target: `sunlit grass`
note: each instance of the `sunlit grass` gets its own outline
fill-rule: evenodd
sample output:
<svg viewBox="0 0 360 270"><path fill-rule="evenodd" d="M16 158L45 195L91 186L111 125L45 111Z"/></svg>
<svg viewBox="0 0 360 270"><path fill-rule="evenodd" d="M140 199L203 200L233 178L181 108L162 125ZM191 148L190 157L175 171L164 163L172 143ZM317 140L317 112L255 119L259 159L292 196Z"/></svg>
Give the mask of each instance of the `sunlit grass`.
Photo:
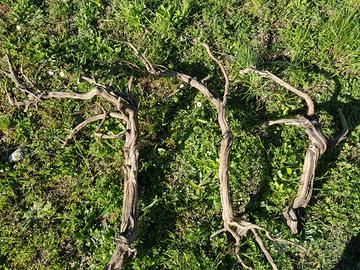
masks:
<svg viewBox="0 0 360 270"><path fill-rule="evenodd" d="M217 174L219 143L221 139L214 110L199 93L172 80L160 80L147 76L144 69L121 41L131 41L155 63L201 78L212 75L208 85L216 93L222 93L221 74L198 43L207 41L217 56L224 61L231 76L231 96L229 102L229 117L234 136L230 173L235 212L265 227L275 235L297 241L311 251L307 257L300 257L296 249L267 243L280 269L360 269L358 253L345 247L353 247L360 231L359 187L360 177L360 122L359 55L360 39L358 5L356 1L277 1L254 0L238 1L156 0L146 1L56 0L48 1L26 0L17 1L3 0L0 4L0 55L10 50L16 67L22 68L44 91L59 90L89 91L89 86L79 81L82 75L93 76L105 84L111 84L120 92L132 74L136 77L135 94L139 102L140 140L140 202L140 234L136 244L138 255L129 269L237 269L239 265L233 255L233 245L224 234L210 240L211 234L221 228L221 207ZM96 126L86 128L63 150L61 145L69 130L86 117L97 111L96 106L79 101L48 101L26 113L9 106L4 91L0 91L0 269L101 269L110 258L119 228L122 199L122 140L102 140L91 137ZM239 69L251 66L267 69L311 95L315 102L325 134L333 138L341 129L336 110L341 108L349 121L350 131L348 139L336 149L330 149L319 161L313 198L303 214L303 230L293 237L280 214L296 192L308 139L299 128L291 127L266 127L262 125L268 120L304 112L304 105L300 100L273 84L253 76L239 76ZM256 269L270 269L253 239L247 238L242 247L243 258ZM22 163L9 163L6 157L19 147L25 149L26 157ZM0 88L15 87L7 77L0 75ZM121 128L110 122L104 128L115 133ZM2 61L0 68L6 71L6 65Z"/></svg>

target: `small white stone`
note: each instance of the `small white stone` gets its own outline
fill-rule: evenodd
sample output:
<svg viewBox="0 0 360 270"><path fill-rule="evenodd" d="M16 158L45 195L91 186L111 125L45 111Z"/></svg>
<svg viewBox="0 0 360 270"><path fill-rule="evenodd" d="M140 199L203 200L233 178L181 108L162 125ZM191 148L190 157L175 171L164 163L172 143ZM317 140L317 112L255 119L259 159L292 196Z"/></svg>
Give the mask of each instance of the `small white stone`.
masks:
<svg viewBox="0 0 360 270"><path fill-rule="evenodd" d="M65 74L62 70L59 74L60 77L64 77L65 75Z"/></svg>
<svg viewBox="0 0 360 270"><path fill-rule="evenodd" d="M180 84L179 88L181 89L185 87L185 85L184 84Z"/></svg>
<svg viewBox="0 0 360 270"><path fill-rule="evenodd" d="M54 71L50 69L49 68L48 73L51 77L52 76L54 75Z"/></svg>
<svg viewBox="0 0 360 270"><path fill-rule="evenodd" d="M24 158L24 154L22 149L20 148L16 149L8 158L10 162L18 162L23 160Z"/></svg>
<svg viewBox="0 0 360 270"><path fill-rule="evenodd" d="M196 105L198 108L202 107L202 103L198 101L197 103L196 101Z"/></svg>
<svg viewBox="0 0 360 270"><path fill-rule="evenodd" d="M21 26L20 25L16 25L16 29L19 31L21 28Z"/></svg>

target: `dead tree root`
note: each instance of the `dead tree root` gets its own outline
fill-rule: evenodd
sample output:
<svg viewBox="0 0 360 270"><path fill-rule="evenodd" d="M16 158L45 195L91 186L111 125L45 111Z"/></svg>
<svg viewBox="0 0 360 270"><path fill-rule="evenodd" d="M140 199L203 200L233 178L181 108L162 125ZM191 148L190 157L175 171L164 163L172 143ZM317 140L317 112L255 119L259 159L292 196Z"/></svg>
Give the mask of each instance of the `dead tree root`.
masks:
<svg viewBox="0 0 360 270"><path fill-rule="evenodd" d="M126 264L137 255L137 253L136 249L132 248L131 247L131 243L129 243L126 237L121 236L116 239L116 247L114 252L110 261L103 269L104 270L114 270L123 269Z"/></svg>
<svg viewBox="0 0 360 270"><path fill-rule="evenodd" d="M249 68L240 71L241 74L252 73L271 80L298 96L304 99L308 108L306 117L304 116L299 116L295 119L285 119L270 121L268 125L280 124L300 126L305 129L310 141L304 160L303 169L297 194L289 206L286 207L283 213L285 219L293 234L298 233L298 209L305 208L308 204L311 198L313 190L313 185L315 176L315 172L318 160L328 147L328 141L322 133L320 126L317 119L314 103L310 96L306 93L297 89L271 73L267 71L260 71L254 68ZM336 145L340 142L345 139L348 129L347 123L343 113L339 110L340 119L343 126L343 130L333 144Z"/></svg>
<svg viewBox="0 0 360 270"><path fill-rule="evenodd" d="M83 77L84 80L94 85L93 89L86 93L64 92L43 92L38 89L34 89L36 85L21 71L24 83L17 74L12 64L10 53L8 52L6 56L6 61L8 65L8 72L4 72L13 82L18 90L26 97L20 101L16 98L14 93L8 89L5 89L8 100L12 106L21 107L26 111L32 106L36 108L39 103L49 99L71 99L90 100L96 97L100 97L112 106L113 111L107 112L102 109L103 113L91 117L78 124L70 133L64 142L63 147L79 132L89 124L97 121L101 121L100 126L95 130L95 135L103 138L114 138L125 137L125 143L123 148L124 156L124 188L122 216L120 235L116 241L116 249L109 263L104 269L110 270L123 268L128 259L136 255L136 250L131 247L132 243L136 238L138 233L137 204L138 192L137 188L138 158L138 120L137 116L138 112L136 100L131 94L133 78L129 79L128 90L118 95L108 91L106 87L98 83L92 78ZM126 125L126 130L116 135L112 135L100 133L99 130L106 118L113 118L122 120ZM33 88L36 92L29 90Z"/></svg>
<svg viewBox="0 0 360 270"><path fill-rule="evenodd" d="M247 236L250 231L254 237L256 242L262 251L267 260L273 269L278 269L270 253L266 247L262 239L259 234L259 232L263 232L268 240L279 243L294 246L301 250L305 252L307 250L299 245L291 241L279 238L272 237L270 233L264 228L260 226L251 223L244 220L237 221L232 221L227 224L224 224L224 228L214 233L211 237L212 238L221 233L227 232L234 238L235 242L235 254L238 261L244 269L252 269L252 267L246 265L242 258L241 259L240 250L241 240Z"/></svg>

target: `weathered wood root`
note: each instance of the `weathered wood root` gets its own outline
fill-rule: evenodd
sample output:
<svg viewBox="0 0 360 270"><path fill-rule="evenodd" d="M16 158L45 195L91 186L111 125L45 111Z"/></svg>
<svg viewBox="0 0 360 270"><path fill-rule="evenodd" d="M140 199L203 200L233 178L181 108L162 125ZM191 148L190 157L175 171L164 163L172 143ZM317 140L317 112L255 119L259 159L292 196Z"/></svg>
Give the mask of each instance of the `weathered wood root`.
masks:
<svg viewBox="0 0 360 270"><path fill-rule="evenodd" d="M224 224L224 228L214 234L213 236L223 232L229 232L235 240L236 252L236 256L240 264L247 269L253 269L244 263L240 255L240 247L241 239L246 236L249 231L254 235L256 241L273 269L278 269L271 256L258 233L258 231L265 231L267 238L272 241L276 241L284 243L297 245L289 241L284 240L271 237L269 233L263 228L248 222L242 219L235 218L233 212L229 184L229 177L228 172L230 153L233 137L226 115L227 101L229 93L229 79L226 71L222 63L214 57L208 45L202 44L208 54L219 66L223 74L225 81L224 93L222 99L219 98L206 87L203 83L188 75L177 71L168 71L165 69L156 69L152 64L145 56L140 54L136 48L130 43L125 43L131 48L150 74L161 77L168 77L175 78L193 87L203 94L213 105L216 109L219 126L221 130L222 136L220 151L219 177L220 183L220 192L222 208L222 216Z"/></svg>
<svg viewBox="0 0 360 270"><path fill-rule="evenodd" d="M269 122L269 125L280 124L295 125L304 127L310 139L310 144L306 152L303 168L303 172L300 179L300 183L297 195L295 197L290 205L285 208L283 215L293 234L298 233L298 217L297 210L300 208L305 208L310 201L313 189L316 165L319 158L326 150L327 144L325 137L322 134L315 113L315 108L314 103L310 96L306 93L297 89L279 78L273 74L267 71L260 71L254 68L248 68L240 71L240 74L253 73L261 77L269 79L273 81L298 96L304 99L308 108L307 114L307 118L303 117L302 116L296 119L284 119Z"/></svg>
<svg viewBox="0 0 360 270"><path fill-rule="evenodd" d="M296 125L304 128L310 140L310 144L306 152L303 167L303 171L300 180L299 188L297 194L289 206L286 207L283 213L285 219L293 234L298 233L298 215L297 213L299 208L305 208L308 204L312 195L315 173L317 162L320 157L326 150L328 146L328 142L322 132L316 116L314 103L310 96L306 93L297 89L271 73L267 71L260 71L254 68L249 68L240 71L240 74L253 73L257 75L271 80L298 96L304 99L308 108L306 117L300 116L295 119L283 119L269 122L269 125L277 124ZM339 114L343 127L343 131L334 142L335 145L344 140L348 131L347 121L340 109Z"/></svg>
<svg viewBox="0 0 360 270"><path fill-rule="evenodd" d="M308 135L310 143L305 155L303 167L299 188L297 194L290 204L290 205L285 208L283 215L293 234L298 233L298 217L297 213L298 209L306 207L311 199L317 162L321 155L326 151L328 143L321 131L317 122L311 121L305 117L301 116L295 119L282 119L269 122L269 125L279 124L292 125L303 127ZM343 130L339 137L335 140L335 144L337 144L344 139L348 131L347 122L340 109L339 111L340 118L343 126Z"/></svg>
<svg viewBox="0 0 360 270"><path fill-rule="evenodd" d="M316 165L319 158L327 149L327 143L326 139L322 134L318 128L311 121L304 117L300 116L295 119L283 119L269 122L269 125L279 124L294 125L299 126L304 128L310 140L310 144L306 152L303 167L303 171L300 179L300 183L297 195L293 200L289 206L287 206L283 213L283 215L286 220L287 224L290 228L293 234L298 233L298 217L296 213L297 209L301 208L305 208L308 204L311 198L313 189L313 185L315 174Z"/></svg>
<svg viewBox="0 0 360 270"><path fill-rule="evenodd" d="M138 234L137 202L138 196L138 184L137 180L138 166L138 112L136 100L130 93L133 79L131 77L129 81L128 90L118 95L107 91L106 87L98 83L92 78L83 77L84 80L96 86L87 93L63 92L51 92L45 93L36 88L36 94L28 89L33 88L35 84L31 83L29 88L20 80L13 67L11 61L9 51L6 56L6 60L8 65L8 73L5 73L14 83L17 88L28 97L19 102L12 91L5 89L8 100L11 105L17 107L24 106L26 112L32 105L36 107L38 103L50 99L73 99L90 100L96 97L100 97L112 105L114 111L102 113L91 117L76 126L68 136L63 145L64 147L73 136L89 124L97 121L101 121L100 125L94 135L104 138L118 138L125 133L125 143L123 148L124 156L124 188L122 218L120 231L120 235L116 240L116 249L109 263L104 269L110 270L123 268L128 259L136 255L136 250L131 247L132 243L136 238ZM116 135L103 134L98 132L106 117L120 119L126 123L126 130ZM29 85L30 78L24 76L24 72L22 76Z"/></svg>
<svg viewBox="0 0 360 270"><path fill-rule="evenodd" d="M254 236L255 240L265 256L267 260L273 269L278 269L271 255L267 249L262 239L259 234L259 232L265 233L266 238L271 241L280 243L294 246L301 250L305 252L306 250L305 248L291 241L279 238L272 237L268 231L264 228L260 226L251 223L244 220L240 220L236 221L235 220L228 223L224 221L224 228L214 233L211 237L212 238L221 233L226 232L230 233L235 240L235 254L238 261L244 269L254 269L245 264L240 255L240 250L241 240L246 237L250 231Z"/></svg>
<svg viewBox="0 0 360 270"><path fill-rule="evenodd" d="M116 239L116 247L111 259L109 263L105 266L103 270L113 270L124 269L124 267L131 259L135 257L137 253L136 249L131 248L131 244L126 237L121 236Z"/></svg>

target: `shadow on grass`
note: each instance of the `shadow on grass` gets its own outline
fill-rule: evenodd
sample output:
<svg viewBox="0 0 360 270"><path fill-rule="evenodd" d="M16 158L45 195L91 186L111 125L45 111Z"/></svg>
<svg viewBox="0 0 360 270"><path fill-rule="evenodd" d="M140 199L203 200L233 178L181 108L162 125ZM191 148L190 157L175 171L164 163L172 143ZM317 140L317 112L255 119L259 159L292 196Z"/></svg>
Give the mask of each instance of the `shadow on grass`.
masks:
<svg viewBox="0 0 360 270"><path fill-rule="evenodd" d="M180 98L175 99L164 97L155 103L155 112L147 113L149 111L154 109L154 104L148 104L149 108L139 108L143 112L140 121L148 122L149 127L144 127L144 138L140 138L140 141L145 142L140 148L139 190L141 199L145 206L153 205L145 212L139 208L140 228L139 240L141 244L137 245L139 256L156 256L152 253L156 248L160 256L166 249L166 241L170 239L170 235L176 230L176 222L179 214L172 204L163 198L168 189L167 184L170 167L174 159L176 152L180 152L184 147L184 143L193 131L192 126L186 127L182 130L181 143L174 146L168 146L167 141L171 136L171 127L170 123L176 118L178 112L187 108L192 103L197 92L189 88L185 88L176 95ZM203 71L202 66L190 66L189 69L199 69ZM186 196L186 194L181 194L182 197ZM165 118L166 123L162 122ZM183 197L179 199L186 200ZM166 151L159 151L164 149Z"/></svg>
<svg viewBox="0 0 360 270"><path fill-rule="evenodd" d="M341 258L338 263L333 270L359 270L360 268L360 236L359 234L357 235L352 237L348 243Z"/></svg>

